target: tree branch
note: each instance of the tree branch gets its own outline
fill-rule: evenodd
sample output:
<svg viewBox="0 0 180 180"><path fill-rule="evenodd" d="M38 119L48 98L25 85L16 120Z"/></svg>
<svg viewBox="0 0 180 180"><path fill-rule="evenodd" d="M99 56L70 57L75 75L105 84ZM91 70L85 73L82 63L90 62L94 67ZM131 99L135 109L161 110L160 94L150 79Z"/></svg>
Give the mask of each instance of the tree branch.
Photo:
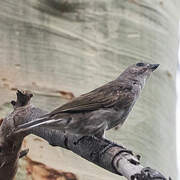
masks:
<svg viewBox="0 0 180 180"><path fill-rule="evenodd" d="M28 153L27 149L26 151L20 152L20 148L24 137L29 134L32 133L43 138L48 141L50 145L62 147L71 151L105 169L113 173L125 176L129 180L166 180L166 178L159 172L148 167L144 168L139 161L139 156L134 156L133 153L122 146L111 142L105 139L99 139L95 137L89 136L77 136L69 134L65 134L57 130L53 130L48 128L42 127L37 127L32 130L25 133L14 134L13 130L16 126L33 120L45 114L46 112L42 110L31 105L30 100L33 95L27 92L23 92L17 91L17 101L13 101L11 102L14 108L14 110L10 115L5 118L0 127L0 168L0 179L12 180L16 172L19 158L20 158Z"/></svg>

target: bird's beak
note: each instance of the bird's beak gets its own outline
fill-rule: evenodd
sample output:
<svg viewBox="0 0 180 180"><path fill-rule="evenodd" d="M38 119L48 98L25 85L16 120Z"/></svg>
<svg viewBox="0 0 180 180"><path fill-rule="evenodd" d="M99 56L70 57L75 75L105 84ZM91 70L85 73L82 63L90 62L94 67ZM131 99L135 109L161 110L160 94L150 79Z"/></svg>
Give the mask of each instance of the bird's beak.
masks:
<svg viewBox="0 0 180 180"><path fill-rule="evenodd" d="M161 64L150 64L149 68L153 71L156 69L157 69L157 67Z"/></svg>

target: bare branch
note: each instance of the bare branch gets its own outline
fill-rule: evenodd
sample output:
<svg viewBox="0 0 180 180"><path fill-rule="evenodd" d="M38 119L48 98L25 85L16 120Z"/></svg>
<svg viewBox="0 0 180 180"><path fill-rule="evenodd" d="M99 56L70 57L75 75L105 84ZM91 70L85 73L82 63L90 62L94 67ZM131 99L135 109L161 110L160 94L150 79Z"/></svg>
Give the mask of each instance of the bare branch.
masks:
<svg viewBox="0 0 180 180"><path fill-rule="evenodd" d="M28 93L23 93L19 91L17 93L17 101L13 101L10 103L14 106L14 111L9 115L5 118L3 120L0 127L0 179L5 180L12 180L14 177L16 173L18 165L18 161L19 159L23 154L20 150L23 139L25 135L21 136L23 135L18 134L14 136L12 132L12 130L15 126L15 120L19 118L23 124L23 121L26 115L26 111L29 111L28 105L31 97L33 97Z"/></svg>
<svg viewBox="0 0 180 180"><path fill-rule="evenodd" d="M20 153L20 147L22 143L23 137L31 133L32 133L41 137L48 141L50 145L62 147L71 151L105 169L113 173L121 175L125 177L130 180L167 180L164 176L157 171L150 168L145 168L141 165L139 161L139 157L134 156L133 153L122 146L111 142L105 139L100 139L90 136L76 136L68 134L65 134L57 130L54 130L43 127L37 127L30 131L26 133L13 134L13 130L17 125L25 123L33 120L45 114L46 112L42 110L31 105L29 102L32 96L33 95L27 92L21 93L23 92L18 91L17 96L17 101L11 101L14 107L14 111L4 120L0 128L0 132L1 136L0 141L0 156L5 158L0 158L0 180L3 177L7 177L7 173L9 173L9 176L7 180L13 179L17 169L17 163L19 158L23 155L27 154L27 150ZM12 156L7 156L7 152L11 152Z"/></svg>

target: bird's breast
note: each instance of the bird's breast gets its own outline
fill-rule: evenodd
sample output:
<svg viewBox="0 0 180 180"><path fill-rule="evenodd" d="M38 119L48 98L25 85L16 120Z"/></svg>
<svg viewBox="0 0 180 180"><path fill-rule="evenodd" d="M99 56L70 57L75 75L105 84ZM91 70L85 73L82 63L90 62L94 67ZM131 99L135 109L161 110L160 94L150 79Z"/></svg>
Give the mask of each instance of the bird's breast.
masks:
<svg viewBox="0 0 180 180"><path fill-rule="evenodd" d="M113 113L114 118L109 119L108 124L108 129L110 129L118 125L122 125L127 117L127 116L130 111L130 110L126 108L127 109L114 110L114 115Z"/></svg>

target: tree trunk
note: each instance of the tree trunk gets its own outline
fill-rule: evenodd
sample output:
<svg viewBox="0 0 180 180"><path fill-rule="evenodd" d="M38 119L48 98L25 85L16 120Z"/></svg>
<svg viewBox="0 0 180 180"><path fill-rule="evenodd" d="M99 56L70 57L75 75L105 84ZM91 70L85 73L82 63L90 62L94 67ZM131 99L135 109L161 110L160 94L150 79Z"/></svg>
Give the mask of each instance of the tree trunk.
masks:
<svg viewBox="0 0 180 180"><path fill-rule="evenodd" d="M0 78L1 116L3 117L10 110L9 102L13 97L15 89L19 88L31 90L35 93L34 104L49 111L70 99L73 97L89 91L117 77L121 71L131 64L141 61L161 64L160 68L154 73L144 89L140 99L136 104L125 124L121 129L114 129L107 132L106 135L109 139L124 145L142 155L144 166L150 166L160 171L166 175L176 179L175 111L176 100L175 91L175 80L177 59L178 39L178 11L180 7L178 0L157 1L139 0L52 0L31 0L27 1L19 0L5 0L0 2L0 34L1 38L0 53ZM99 180L114 179L119 179L119 176L114 175L78 157L72 153L60 148L52 148L43 141L34 136L29 136L25 141L24 146L29 147L30 151L27 159L21 160L20 166L16 180L25 180L25 173L28 168L29 175L36 179L41 178L40 171L33 167L35 161L43 163L45 167L50 167L55 169L73 173L78 176L78 179L88 180L93 178ZM61 162L56 160L61 158Z"/></svg>

